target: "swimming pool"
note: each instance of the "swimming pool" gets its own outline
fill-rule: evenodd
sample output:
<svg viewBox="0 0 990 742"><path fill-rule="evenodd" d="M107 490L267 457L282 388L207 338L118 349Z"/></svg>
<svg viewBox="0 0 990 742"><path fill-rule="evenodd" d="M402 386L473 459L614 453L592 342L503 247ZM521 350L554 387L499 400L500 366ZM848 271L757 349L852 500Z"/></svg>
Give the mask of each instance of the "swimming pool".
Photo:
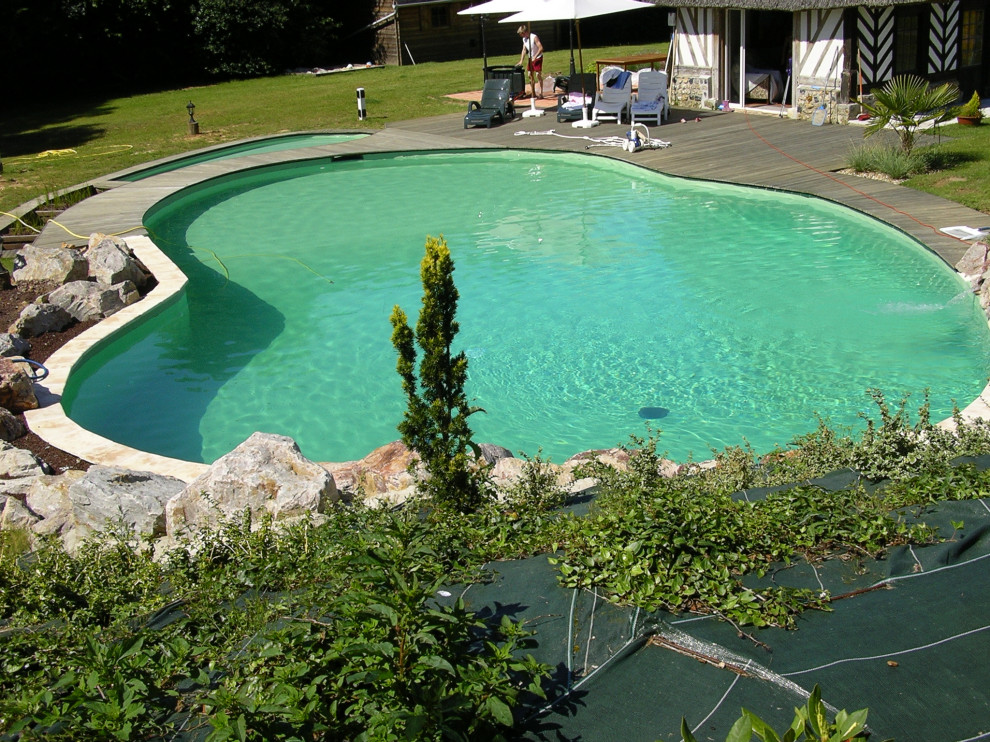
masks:
<svg viewBox="0 0 990 742"><path fill-rule="evenodd" d="M418 268L426 235L443 233L453 254L460 300L458 344L470 357L468 396L488 413L471 417L476 438L533 454L540 447L556 461L584 449L613 446L643 432L648 419L663 430L661 445L679 460L747 440L760 451L815 428L818 414L837 424L855 424L860 411L873 411L864 390L876 386L893 398L930 388L934 417L978 396L990 370L987 323L964 281L918 243L867 217L816 199L770 191L674 179L613 160L569 153L484 151L383 155L310 161L258 169L196 185L155 206L145 220L155 241L191 279L180 300L87 356L72 373L62 400L67 414L85 428L135 448L194 461L212 461L258 430L291 435L311 459L342 462L396 438L403 407L388 316L397 303L415 320L421 296Z"/></svg>
<svg viewBox="0 0 990 742"><path fill-rule="evenodd" d="M332 144L342 143L367 136L366 134L337 134L315 133L313 134L293 134L269 137L213 148L177 158L119 176L118 180L134 182L159 174L169 172L200 163L233 158L251 154L256 154Z"/></svg>

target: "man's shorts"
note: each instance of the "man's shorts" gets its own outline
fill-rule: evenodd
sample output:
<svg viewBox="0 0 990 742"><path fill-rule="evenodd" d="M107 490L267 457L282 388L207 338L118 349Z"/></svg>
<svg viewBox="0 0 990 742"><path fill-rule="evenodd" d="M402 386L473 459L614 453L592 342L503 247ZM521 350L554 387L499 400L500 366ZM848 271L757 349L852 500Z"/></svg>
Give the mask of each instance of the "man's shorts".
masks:
<svg viewBox="0 0 990 742"><path fill-rule="evenodd" d="M534 60L532 59L528 61L527 70L530 72L541 72L543 59L541 55L541 57Z"/></svg>

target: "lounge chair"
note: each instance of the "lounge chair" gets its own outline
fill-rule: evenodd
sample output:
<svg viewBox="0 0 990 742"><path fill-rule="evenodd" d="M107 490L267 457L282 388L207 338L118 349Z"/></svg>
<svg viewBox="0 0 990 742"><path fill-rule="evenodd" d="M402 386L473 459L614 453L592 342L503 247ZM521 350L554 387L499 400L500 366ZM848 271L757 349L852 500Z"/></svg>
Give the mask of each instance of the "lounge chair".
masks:
<svg viewBox="0 0 990 742"><path fill-rule="evenodd" d="M669 105L667 99L667 75L664 71L644 70L639 74L638 90L630 109L631 123L647 120L654 120L658 126L662 124L662 120L669 117Z"/></svg>
<svg viewBox="0 0 990 742"><path fill-rule="evenodd" d="M617 67L606 67L601 74L601 85L592 110L593 120L600 121L606 118L615 119L617 123L621 123L628 115L632 100L632 73Z"/></svg>
<svg viewBox="0 0 990 742"><path fill-rule="evenodd" d="M494 120L503 123L514 118L515 114L514 108L511 98L511 81L507 79L490 79L485 81L480 102L476 101L470 101L468 111L464 119L464 128L483 125L490 129Z"/></svg>
<svg viewBox="0 0 990 742"><path fill-rule="evenodd" d="M594 74L576 74L570 77L567 83L566 93L558 95L557 121L562 122L580 120L584 118L591 118L591 110L595 100L596 86L596 79ZM582 97L585 111L582 113ZM582 77L584 85L582 94Z"/></svg>

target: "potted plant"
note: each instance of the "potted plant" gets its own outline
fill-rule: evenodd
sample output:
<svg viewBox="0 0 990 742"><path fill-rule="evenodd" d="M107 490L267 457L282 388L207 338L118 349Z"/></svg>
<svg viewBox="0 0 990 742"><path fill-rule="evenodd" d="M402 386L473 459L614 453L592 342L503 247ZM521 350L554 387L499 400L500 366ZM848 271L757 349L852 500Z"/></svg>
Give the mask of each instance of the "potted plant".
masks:
<svg viewBox="0 0 990 742"><path fill-rule="evenodd" d="M957 112L957 122L962 125L979 125L983 115L980 106L981 101L978 92L975 91L969 101L960 107Z"/></svg>

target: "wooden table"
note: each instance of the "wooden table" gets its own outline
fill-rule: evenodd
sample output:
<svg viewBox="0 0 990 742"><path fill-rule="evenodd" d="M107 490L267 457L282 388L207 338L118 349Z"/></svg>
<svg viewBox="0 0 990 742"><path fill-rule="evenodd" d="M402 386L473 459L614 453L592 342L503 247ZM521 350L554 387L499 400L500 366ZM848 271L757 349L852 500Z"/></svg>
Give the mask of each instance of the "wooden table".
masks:
<svg viewBox="0 0 990 742"><path fill-rule="evenodd" d="M649 65L651 70L655 68L656 63L661 63L661 67L666 64L667 54L637 54L627 56L596 60L596 78L600 81L601 66L619 66L626 71L630 65Z"/></svg>

